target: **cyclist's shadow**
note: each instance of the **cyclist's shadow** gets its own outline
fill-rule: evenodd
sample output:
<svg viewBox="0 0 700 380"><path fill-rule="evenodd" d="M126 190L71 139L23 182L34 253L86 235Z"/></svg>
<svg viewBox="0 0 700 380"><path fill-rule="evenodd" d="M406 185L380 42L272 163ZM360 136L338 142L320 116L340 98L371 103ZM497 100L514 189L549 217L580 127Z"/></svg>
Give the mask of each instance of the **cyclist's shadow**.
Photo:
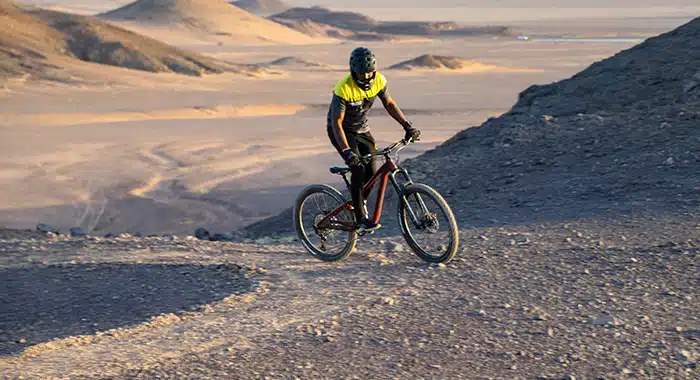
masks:
<svg viewBox="0 0 700 380"><path fill-rule="evenodd" d="M222 299L232 294L247 292L253 285L236 268L214 265L204 266L190 265L105 263L40 266L0 269L0 355L16 354L30 346L63 337L93 334L97 332L141 323L161 314L185 311Z"/></svg>

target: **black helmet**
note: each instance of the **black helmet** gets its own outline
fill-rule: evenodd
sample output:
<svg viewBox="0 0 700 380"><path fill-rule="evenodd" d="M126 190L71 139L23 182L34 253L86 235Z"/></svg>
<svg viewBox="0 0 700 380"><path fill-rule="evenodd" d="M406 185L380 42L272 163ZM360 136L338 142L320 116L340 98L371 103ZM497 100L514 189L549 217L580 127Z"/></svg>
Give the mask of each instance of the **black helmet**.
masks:
<svg viewBox="0 0 700 380"><path fill-rule="evenodd" d="M352 51L349 62L352 75L358 86L365 90L370 90L374 78L374 73L376 69L376 59L374 54L370 49L363 47L358 47ZM362 75L367 73L372 73L371 77L365 77Z"/></svg>

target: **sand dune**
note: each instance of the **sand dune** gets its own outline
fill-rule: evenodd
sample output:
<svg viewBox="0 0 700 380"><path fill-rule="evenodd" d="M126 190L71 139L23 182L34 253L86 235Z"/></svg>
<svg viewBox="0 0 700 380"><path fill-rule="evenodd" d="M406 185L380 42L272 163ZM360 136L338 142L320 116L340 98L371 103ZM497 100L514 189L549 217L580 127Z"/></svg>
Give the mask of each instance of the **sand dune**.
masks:
<svg viewBox="0 0 700 380"><path fill-rule="evenodd" d="M498 72L514 72L533 71L529 69L505 67L496 65L486 64L473 60L469 60L458 57L425 54L415 58L398 63L387 68L390 70L397 70L411 72L426 72L424 71L451 73L462 73L466 74L475 73Z"/></svg>
<svg viewBox="0 0 700 380"><path fill-rule="evenodd" d="M278 13L283 12L291 8L291 6L284 2L279 0L237 0L230 3L251 13L261 16L267 16Z"/></svg>
<svg viewBox="0 0 700 380"><path fill-rule="evenodd" d="M228 71L245 71L245 67L227 63L178 49L152 39L112 26L93 17L36 9L26 10L20 9L7 0L0 0L0 22L3 26L0 30L0 78L26 75L43 78L52 77L51 73L71 64L76 59L84 61L152 72L173 72L190 75L198 75Z"/></svg>
<svg viewBox="0 0 700 380"><path fill-rule="evenodd" d="M96 124L156 120L173 120L218 119L250 117L280 116L293 115L307 108L299 104L264 104L262 105L225 105L202 107L193 107L165 109L142 112L111 112L89 113L55 113L19 114L5 113L6 120L12 120L12 125L66 126L71 125ZM4 122L0 121L0 127Z"/></svg>
<svg viewBox="0 0 700 380"><path fill-rule="evenodd" d="M319 41L279 24L247 12L222 0L140 0L99 16L103 18L137 31L173 43L182 43L183 36L193 40L215 40L220 42L255 43L310 44Z"/></svg>

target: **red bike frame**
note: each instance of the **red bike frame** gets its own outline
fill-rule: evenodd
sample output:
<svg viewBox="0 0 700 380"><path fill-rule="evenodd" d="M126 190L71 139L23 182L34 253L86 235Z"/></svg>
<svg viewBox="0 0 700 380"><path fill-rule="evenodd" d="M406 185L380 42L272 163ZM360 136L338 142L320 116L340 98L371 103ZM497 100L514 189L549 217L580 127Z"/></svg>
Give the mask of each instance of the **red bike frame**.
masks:
<svg viewBox="0 0 700 380"><path fill-rule="evenodd" d="M362 190L364 198L367 200L377 182L379 186L379 191L377 195L375 207L373 214L373 222L377 224L380 222L383 210L386 190L391 175L400 168L390 159L387 159L384 164L380 167L365 185ZM346 222L336 221L332 221L335 217L345 210L354 211L352 201L348 201L331 212L327 215L318 223L319 227L324 226L332 227L334 229L349 231L354 230L355 226Z"/></svg>

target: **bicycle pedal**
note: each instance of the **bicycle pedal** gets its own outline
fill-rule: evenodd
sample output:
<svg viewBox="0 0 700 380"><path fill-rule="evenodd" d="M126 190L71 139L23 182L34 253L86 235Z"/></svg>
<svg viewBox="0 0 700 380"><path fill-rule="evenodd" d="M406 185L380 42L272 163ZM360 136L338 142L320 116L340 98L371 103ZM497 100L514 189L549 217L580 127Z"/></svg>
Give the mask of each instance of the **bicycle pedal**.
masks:
<svg viewBox="0 0 700 380"><path fill-rule="evenodd" d="M381 228L381 224L377 224L377 225L370 228L363 228L361 227L356 231L359 236L362 236L374 234L375 232Z"/></svg>

